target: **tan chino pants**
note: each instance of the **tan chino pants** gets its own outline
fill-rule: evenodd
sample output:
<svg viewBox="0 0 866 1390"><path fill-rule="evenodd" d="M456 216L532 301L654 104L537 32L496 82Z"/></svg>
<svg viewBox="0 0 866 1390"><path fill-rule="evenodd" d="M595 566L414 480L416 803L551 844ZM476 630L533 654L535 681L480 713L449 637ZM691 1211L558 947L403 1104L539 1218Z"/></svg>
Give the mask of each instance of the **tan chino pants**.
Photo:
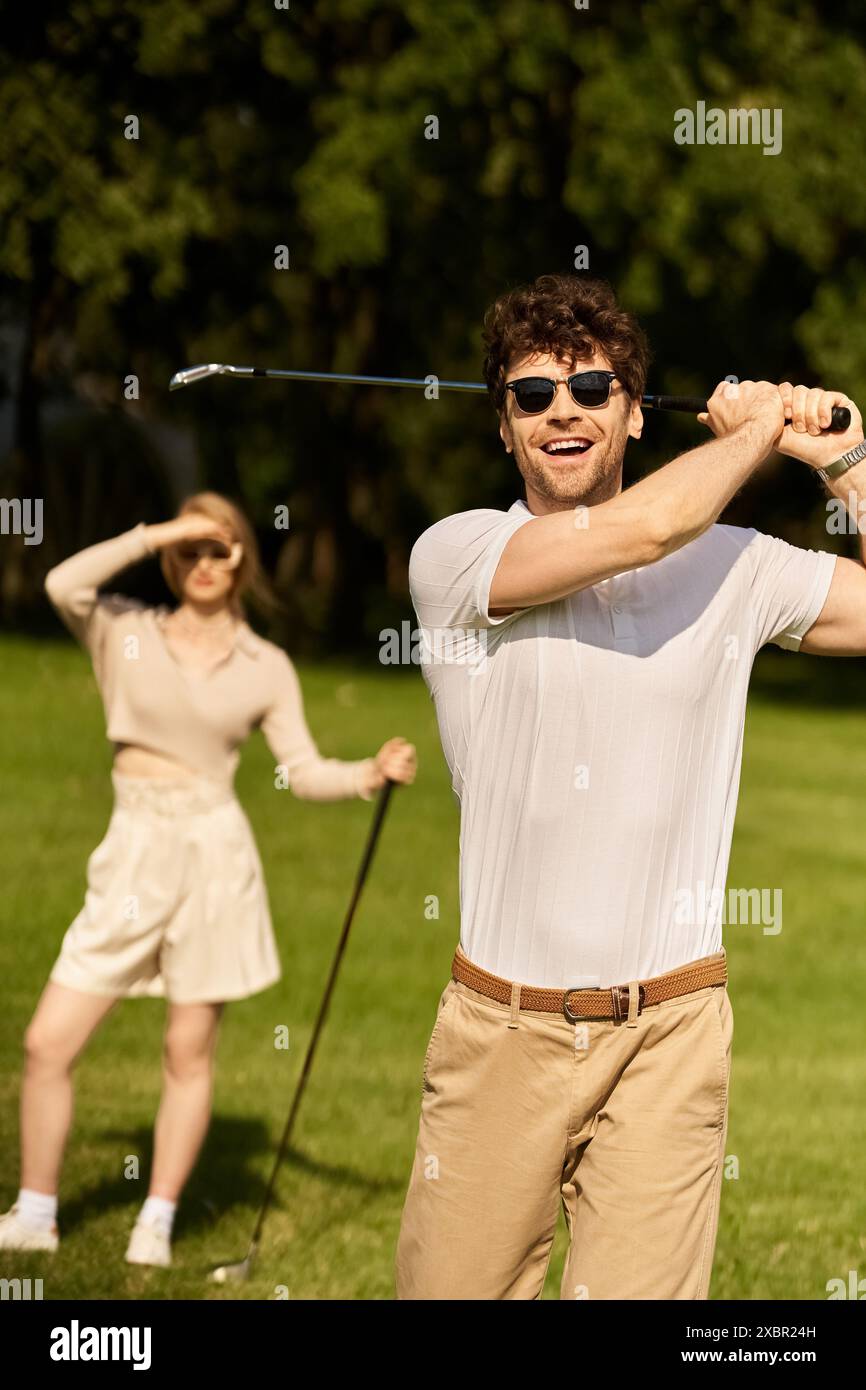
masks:
<svg viewBox="0 0 866 1390"><path fill-rule="evenodd" d="M413 1169L402 1217L396 1264L398 1298L429 1300L539 1299L562 1201L571 1241L559 1295L564 1299L706 1299L717 1231L727 1121L733 1018L726 986L710 987L646 1008L632 1024L605 1020L571 1023L564 1016L510 1009L451 979L444 990L425 1059L420 1122Z"/></svg>

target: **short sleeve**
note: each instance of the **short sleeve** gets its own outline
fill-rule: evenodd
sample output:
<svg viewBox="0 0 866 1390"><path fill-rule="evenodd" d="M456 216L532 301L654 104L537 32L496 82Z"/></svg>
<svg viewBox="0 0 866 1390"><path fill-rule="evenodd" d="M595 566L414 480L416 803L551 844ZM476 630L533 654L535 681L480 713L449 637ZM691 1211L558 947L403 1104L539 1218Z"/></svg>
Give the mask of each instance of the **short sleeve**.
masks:
<svg viewBox="0 0 866 1390"><path fill-rule="evenodd" d="M522 610L498 617L489 615L489 596L493 577L505 547L512 535L532 518L532 513L504 512L493 509L477 509L448 517L436 523L422 534L412 549L409 567L409 585L413 604L422 629L499 627L519 616Z"/></svg>
<svg viewBox="0 0 866 1390"><path fill-rule="evenodd" d="M758 624L758 647L770 642L789 650L799 650L802 639L817 620L825 604L834 573L836 558L832 553L796 547L782 540L756 532L749 546L754 566L752 589Z"/></svg>

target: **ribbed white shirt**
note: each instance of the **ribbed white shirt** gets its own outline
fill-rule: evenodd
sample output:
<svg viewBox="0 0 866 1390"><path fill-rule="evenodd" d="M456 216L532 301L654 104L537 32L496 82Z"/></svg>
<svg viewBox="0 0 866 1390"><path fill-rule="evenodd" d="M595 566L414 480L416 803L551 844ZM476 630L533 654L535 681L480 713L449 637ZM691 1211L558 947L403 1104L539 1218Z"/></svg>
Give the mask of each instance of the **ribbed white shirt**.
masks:
<svg viewBox="0 0 866 1390"><path fill-rule="evenodd" d="M653 565L626 572L563 599L499 618L488 616L491 580L508 538L533 517L521 499L506 512L483 508L446 517L425 531L412 549L409 586L427 650L422 663L460 811L460 942L471 961L505 978L547 987L602 986L648 977L721 950L724 894L739 782L747 689L755 652L768 641L795 651L824 606L835 564L833 554L802 549L751 529L716 524L694 541Z"/></svg>

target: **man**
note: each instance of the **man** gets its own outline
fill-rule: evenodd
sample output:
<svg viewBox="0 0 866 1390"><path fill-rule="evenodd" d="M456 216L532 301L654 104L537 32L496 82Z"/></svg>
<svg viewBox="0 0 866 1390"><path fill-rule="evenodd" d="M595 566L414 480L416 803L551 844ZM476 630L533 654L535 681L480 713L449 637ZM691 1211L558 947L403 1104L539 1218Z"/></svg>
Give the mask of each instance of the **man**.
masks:
<svg viewBox="0 0 866 1390"><path fill-rule="evenodd" d="M420 1127L397 1253L397 1297L412 1299L534 1299L540 1297L562 1200L571 1237L560 1297L602 1299L706 1299L717 1231L733 1028L721 934L721 912L735 811L748 680L754 655L766 642L819 654L866 654L866 571L860 564L715 521L735 493L776 449L820 470L846 454L828 485L838 497L866 497L862 420L856 406L840 393L760 382L720 383L700 418L716 437L622 491L626 442L640 437L648 350L643 332L602 281L553 275L501 297L485 318L485 377L500 420L500 435L524 479L526 496L505 512L483 508L444 518L419 537L410 560L410 588L428 652L423 664L460 808L461 937L425 1058ZM843 436L825 433L833 404L849 406L852 426Z"/></svg>

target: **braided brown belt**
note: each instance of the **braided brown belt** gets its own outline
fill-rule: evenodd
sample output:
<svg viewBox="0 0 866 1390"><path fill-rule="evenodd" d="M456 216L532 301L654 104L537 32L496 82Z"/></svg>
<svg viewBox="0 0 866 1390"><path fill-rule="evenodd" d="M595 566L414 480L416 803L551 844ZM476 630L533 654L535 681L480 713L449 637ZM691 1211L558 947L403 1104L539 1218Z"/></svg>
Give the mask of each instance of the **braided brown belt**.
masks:
<svg viewBox="0 0 866 1390"><path fill-rule="evenodd" d="M574 988L566 990L520 985L520 1009L563 1014L572 1022L585 1019L624 1019L629 1015L629 984L604 988ZM727 985L726 952L699 959L658 976L639 982L637 1014L645 1007L711 986ZM458 946L452 964L452 977L473 990L506 1006L512 1002L513 982L489 973L469 960Z"/></svg>

